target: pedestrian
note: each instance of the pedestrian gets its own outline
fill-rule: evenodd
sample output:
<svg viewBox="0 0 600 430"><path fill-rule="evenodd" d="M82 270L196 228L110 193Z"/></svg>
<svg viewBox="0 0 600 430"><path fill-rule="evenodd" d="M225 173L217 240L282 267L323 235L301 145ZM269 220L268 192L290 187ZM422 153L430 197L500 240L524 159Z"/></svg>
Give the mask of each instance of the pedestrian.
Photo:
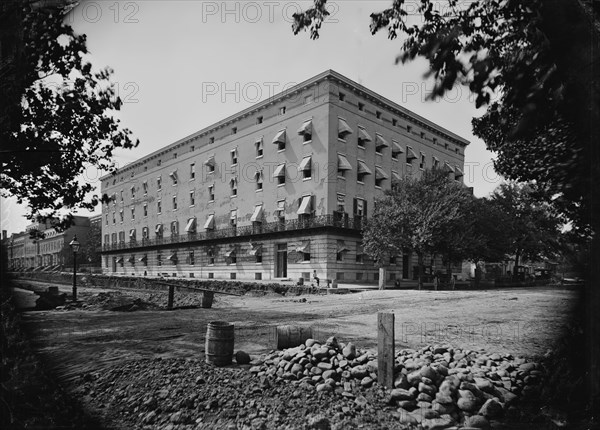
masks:
<svg viewBox="0 0 600 430"><path fill-rule="evenodd" d="M451 275L450 280L450 284L451 290L455 290L455 282L456 280L454 275Z"/></svg>
<svg viewBox="0 0 600 430"><path fill-rule="evenodd" d="M434 290L438 290L439 282L439 278L437 272L434 276L433 281Z"/></svg>
<svg viewBox="0 0 600 430"><path fill-rule="evenodd" d="M315 269L313 272L313 277L317 285L318 288L319 285L319 281L320 283L319 276L318 278L317 273Z"/></svg>

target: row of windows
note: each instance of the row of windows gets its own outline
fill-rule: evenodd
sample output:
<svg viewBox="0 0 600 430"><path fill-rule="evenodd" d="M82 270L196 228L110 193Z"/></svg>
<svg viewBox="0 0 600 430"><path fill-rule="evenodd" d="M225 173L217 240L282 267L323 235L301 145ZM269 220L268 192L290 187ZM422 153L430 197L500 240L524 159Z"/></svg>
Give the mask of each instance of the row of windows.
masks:
<svg viewBox="0 0 600 430"><path fill-rule="evenodd" d="M394 127L399 127L405 129L409 134L413 134L413 128L410 124L406 124L406 126L402 127L399 122L397 118L392 118L391 122ZM357 102L358 110L362 112L366 112L365 105L363 102ZM339 101L344 102L346 101L346 94L342 92L338 92L338 97ZM375 110L375 115L378 120L383 120L383 114L380 110ZM432 137L433 144L441 146L438 141L437 137ZM421 139L426 140L426 133L422 131L419 134ZM443 146L445 150L450 150L450 147L448 143L444 143ZM456 154L460 154L460 149L455 146L454 151Z"/></svg>

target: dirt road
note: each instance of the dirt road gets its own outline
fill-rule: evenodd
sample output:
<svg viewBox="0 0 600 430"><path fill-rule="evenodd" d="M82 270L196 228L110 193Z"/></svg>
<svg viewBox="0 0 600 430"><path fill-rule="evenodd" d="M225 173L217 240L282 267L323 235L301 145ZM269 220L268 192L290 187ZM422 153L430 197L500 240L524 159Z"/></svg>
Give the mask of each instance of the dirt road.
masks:
<svg viewBox="0 0 600 430"><path fill-rule="evenodd" d="M324 338L333 335L366 348L375 348L377 340L376 325L378 311L395 312L396 349L435 344L445 344L467 349L476 349L531 357L545 353L560 333L575 299L575 291L548 287L479 291L372 291L343 295L306 296L284 297L276 295L256 297L248 295L240 297L216 295L212 309L187 309L120 312L90 310L25 312L23 319L36 347L50 367L63 382L74 384L82 373L99 371L115 363L132 358L165 357L193 358L203 357L206 326L209 321L220 320L235 323L235 349L257 354L271 350L273 326L282 325L313 326L315 337ZM84 290L79 295L84 301L99 290ZM69 291L63 285L61 291Z"/></svg>

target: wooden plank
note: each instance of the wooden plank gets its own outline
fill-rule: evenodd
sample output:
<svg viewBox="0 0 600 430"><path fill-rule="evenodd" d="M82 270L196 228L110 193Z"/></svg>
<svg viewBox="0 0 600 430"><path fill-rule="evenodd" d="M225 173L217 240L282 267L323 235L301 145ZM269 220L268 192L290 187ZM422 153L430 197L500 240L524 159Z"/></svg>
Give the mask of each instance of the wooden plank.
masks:
<svg viewBox="0 0 600 430"><path fill-rule="evenodd" d="M155 283L160 285L171 286L179 288L183 288L185 289L199 291L208 292L212 292L216 294L220 294L236 296L241 296L244 294L239 294L219 291L215 290L196 287L170 283L164 282L155 282Z"/></svg>
<svg viewBox="0 0 600 430"><path fill-rule="evenodd" d="M393 313L385 312L378 312L378 383L388 388L393 388L395 352L395 335L394 328L395 316Z"/></svg>

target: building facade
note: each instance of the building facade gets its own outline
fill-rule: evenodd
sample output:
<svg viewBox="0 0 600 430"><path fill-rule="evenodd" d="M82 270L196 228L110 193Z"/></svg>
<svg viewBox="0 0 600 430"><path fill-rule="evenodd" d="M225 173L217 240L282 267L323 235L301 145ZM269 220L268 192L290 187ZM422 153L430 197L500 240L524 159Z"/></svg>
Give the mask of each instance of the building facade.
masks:
<svg viewBox="0 0 600 430"><path fill-rule="evenodd" d="M360 228L373 206L374 199L404 176L418 174L426 168L443 168L454 179L461 182L466 140L413 113L331 70L320 74L284 92L163 148L102 178L102 191L110 200L102 207L102 237L103 273L142 276L170 276L227 279L254 279L311 278L315 272L318 277L346 282L368 282L377 280L378 270L362 251ZM388 270L390 280L412 278L415 261L409 254L390 259Z"/></svg>
<svg viewBox="0 0 600 430"><path fill-rule="evenodd" d="M82 216L75 216L72 225L67 230L60 232L51 227L51 221L44 223L33 223L26 227L26 231L12 234L6 241L9 264L9 269L14 270L58 270L63 267L72 265L73 259L69 244L75 235L82 246L86 246L90 228L90 219ZM33 230L43 233L39 237L31 234Z"/></svg>

